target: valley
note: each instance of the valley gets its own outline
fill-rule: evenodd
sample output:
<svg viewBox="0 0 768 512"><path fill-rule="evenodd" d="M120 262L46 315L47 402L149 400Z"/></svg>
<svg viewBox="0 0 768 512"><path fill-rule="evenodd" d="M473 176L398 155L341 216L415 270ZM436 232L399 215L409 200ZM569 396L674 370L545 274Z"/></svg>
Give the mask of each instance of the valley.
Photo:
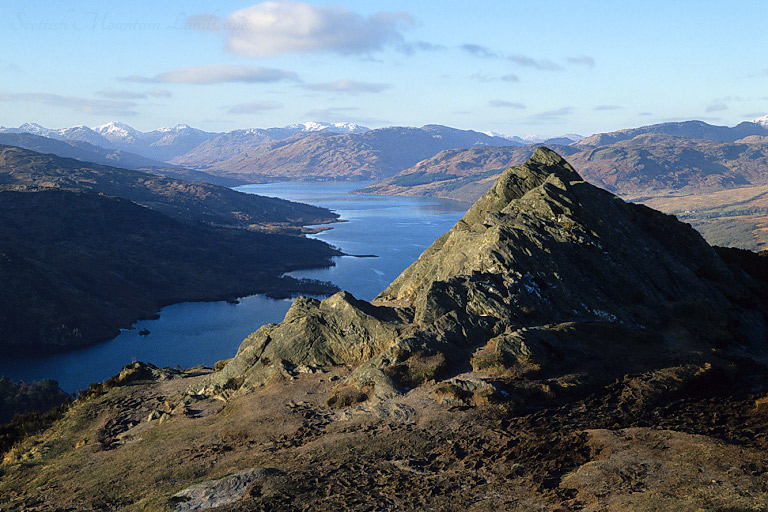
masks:
<svg viewBox="0 0 768 512"><path fill-rule="evenodd" d="M768 2L572 2L439 2L313 0L76 2L10 0L0 3L0 33L8 48L0 61L0 512L768 512L768 69L759 49L768 47Z"/></svg>
<svg viewBox="0 0 768 512"><path fill-rule="evenodd" d="M98 510L318 510L440 507L445 510L635 510L758 509L766 501L764 458L768 433L764 360L768 315L765 304L768 269L764 256L734 249L713 249L689 226L644 206L631 204L585 182L567 162L551 151L539 148L525 164L506 170L482 198L370 303L341 291L324 300L298 298L281 323L266 325L246 338L235 356L210 368L166 369L133 362L108 381L89 387L74 404L47 421L50 429L24 437L3 455L0 510L57 510L76 507Z"/></svg>

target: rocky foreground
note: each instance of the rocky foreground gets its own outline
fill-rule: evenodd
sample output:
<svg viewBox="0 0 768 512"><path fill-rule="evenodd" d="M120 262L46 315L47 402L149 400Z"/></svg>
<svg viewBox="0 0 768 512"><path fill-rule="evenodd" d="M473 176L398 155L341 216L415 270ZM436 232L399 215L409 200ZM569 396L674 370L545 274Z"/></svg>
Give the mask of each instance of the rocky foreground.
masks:
<svg viewBox="0 0 768 512"><path fill-rule="evenodd" d="M234 358L211 369L161 370L137 362L106 383L93 386L45 432L22 440L5 454L0 482L1 510L491 510L763 510L768 500L768 390L766 306L768 271L763 257L745 251L714 250L689 226L649 208L628 203L583 181L573 168L553 152L542 148L524 165L508 169L466 215L370 304L343 292L324 300L298 299L281 324L264 326L245 340Z"/></svg>

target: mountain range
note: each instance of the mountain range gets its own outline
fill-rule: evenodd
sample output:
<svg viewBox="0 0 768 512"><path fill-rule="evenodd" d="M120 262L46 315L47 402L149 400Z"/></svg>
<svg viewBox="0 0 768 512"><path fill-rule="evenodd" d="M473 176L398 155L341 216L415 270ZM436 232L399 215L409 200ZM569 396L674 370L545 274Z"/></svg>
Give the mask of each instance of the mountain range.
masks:
<svg viewBox="0 0 768 512"><path fill-rule="evenodd" d="M31 134L0 133L0 141L87 161L108 162L165 176L230 186L246 183L287 180L374 180L380 182L363 190L368 193L441 196L470 202L480 197L505 167L524 162L537 146L526 139L432 125L419 128L393 127L372 130L355 124L308 123L280 128L238 130L218 134L196 130L185 125L143 133L121 123L109 123L92 130L83 126L51 131L34 124L0 131L29 131L68 140L40 139ZM768 123L764 117L732 127L711 125L701 121L669 122L583 137L572 135L545 141L577 164L587 180L625 197L645 202L694 224L712 243L754 249L768 248L768 201L763 191ZM110 146L102 148L76 141L77 137Z"/></svg>
<svg viewBox="0 0 768 512"><path fill-rule="evenodd" d="M101 148L108 154L100 156L122 162L130 168L154 168L154 172L169 165L206 170L221 177L241 176L250 181L260 181L276 179L295 179L300 172L305 177L325 179L361 179L382 178L400 171L424 158L428 158L443 149L481 145L525 145L533 141L551 143L576 141L581 136L571 134L558 139L545 141L535 137L526 139L450 128L438 125L428 125L421 128L392 127L374 130L352 123L324 123L310 122L278 128L236 130L224 133L205 132L183 124L144 133L121 122L112 122L92 128L81 126L53 130L30 122L17 128L0 128L0 136L30 134L67 142L95 154L91 147L82 147L83 143ZM392 154L405 153L398 161ZM351 169L361 165L365 168L358 172ZM52 150L56 155L79 157L68 154L64 155ZM136 160L140 156L151 161ZM191 178L206 178L206 174ZM306 136L309 141L301 141Z"/></svg>
<svg viewBox="0 0 768 512"><path fill-rule="evenodd" d="M671 216L624 200L587 182L559 154L539 147L524 164L506 169L466 214L370 303L342 291L323 300L297 298L282 323L266 325L245 339L234 357L211 368L172 370L134 362L108 381L91 386L75 403L40 421L44 432L15 436L15 445L6 442L0 482L4 510L272 510L610 510L760 510L766 503L768 431L768 267L765 254L710 247L695 230Z"/></svg>
<svg viewBox="0 0 768 512"><path fill-rule="evenodd" d="M565 146L553 146L577 166L586 180L627 198L645 202L694 224L713 243L756 249L768 248L768 240L764 230L768 217L768 205L764 203L764 188L768 183L768 127L758 122L742 123L732 128L709 125L699 121L667 123L591 136ZM477 147L444 151L392 177L362 189L363 193L436 196L471 202L482 196L506 166L522 163L533 153L536 145L520 147Z"/></svg>

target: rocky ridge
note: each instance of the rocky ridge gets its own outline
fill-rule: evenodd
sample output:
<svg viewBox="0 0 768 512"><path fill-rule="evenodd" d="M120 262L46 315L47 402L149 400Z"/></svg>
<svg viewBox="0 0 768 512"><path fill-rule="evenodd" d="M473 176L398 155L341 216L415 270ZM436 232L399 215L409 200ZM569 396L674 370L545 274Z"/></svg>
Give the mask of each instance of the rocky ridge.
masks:
<svg viewBox="0 0 768 512"><path fill-rule="evenodd" d="M329 404L346 405L369 400L373 403L397 396L426 382L437 382L439 400L464 404L486 401L518 401L583 393L629 372L665 370L678 385L732 364L723 353L748 352L759 359L765 357L766 319L748 288L749 276L735 273L693 229L670 216L622 200L585 182L567 162L550 150L540 147L525 164L509 169L448 233L442 236L370 304L343 291L323 301L303 298L296 301L282 323L264 326L245 340L234 359L190 392L195 395L229 398L265 384L275 377L341 364L354 369L329 398Z"/></svg>

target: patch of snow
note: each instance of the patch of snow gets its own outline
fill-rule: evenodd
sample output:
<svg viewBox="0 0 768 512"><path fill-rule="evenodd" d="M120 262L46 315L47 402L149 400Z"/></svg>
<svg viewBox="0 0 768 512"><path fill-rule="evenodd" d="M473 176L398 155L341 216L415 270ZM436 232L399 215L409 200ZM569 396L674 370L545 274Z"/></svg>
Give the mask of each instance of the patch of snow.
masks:
<svg viewBox="0 0 768 512"><path fill-rule="evenodd" d="M768 127L768 114L764 116L760 117L751 121L751 122L762 125L762 126L767 127Z"/></svg>

